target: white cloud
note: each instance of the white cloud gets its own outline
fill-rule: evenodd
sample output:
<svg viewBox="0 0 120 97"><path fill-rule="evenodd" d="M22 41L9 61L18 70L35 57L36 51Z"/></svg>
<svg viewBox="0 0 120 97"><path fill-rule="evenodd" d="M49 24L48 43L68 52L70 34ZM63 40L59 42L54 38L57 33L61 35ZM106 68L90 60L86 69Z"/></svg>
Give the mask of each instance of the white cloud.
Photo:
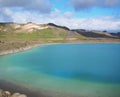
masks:
<svg viewBox="0 0 120 97"><path fill-rule="evenodd" d="M11 14L13 14L11 10L7 8L1 8L0 11L0 21L7 21L5 22L10 21L12 21L11 16Z"/></svg>
<svg viewBox="0 0 120 97"><path fill-rule="evenodd" d="M51 11L52 5L50 2L50 0L0 0L0 8L22 8L24 10L32 10L37 11L41 13L49 13Z"/></svg>
<svg viewBox="0 0 120 97"><path fill-rule="evenodd" d="M60 10L56 9L52 12L49 14L42 14L34 12L35 13L28 11L23 11L13 12L13 11L9 9L5 9L4 14L6 14L13 22L22 23L31 22L32 20L32 22L41 24L46 23L50 23L50 22L60 25L69 27L71 29L87 29L104 30L119 30L120 32L120 19L117 19L113 16L98 17L90 18L75 18L71 12L68 12L62 13ZM1 18L0 20L3 21L4 21L3 18L0 17Z"/></svg>
<svg viewBox="0 0 120 97"><path fill-rule="evenodd" d="M77 11L82 11L88 9L86 10L93 8L94 7L107 8L120 8L120 0L70 0L69 4L70 4L71 7L72 5L76 12Z"/></svg>

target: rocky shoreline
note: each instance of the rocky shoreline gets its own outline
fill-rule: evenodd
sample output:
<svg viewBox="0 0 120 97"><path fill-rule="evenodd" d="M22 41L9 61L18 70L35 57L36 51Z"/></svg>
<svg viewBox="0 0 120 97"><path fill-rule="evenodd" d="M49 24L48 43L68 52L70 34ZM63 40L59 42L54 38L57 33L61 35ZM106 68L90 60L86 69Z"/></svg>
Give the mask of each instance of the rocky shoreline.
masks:
<svg viewBox="0 0 120 97"><path fill-rule="evenodd" d="M0 78L0 97L82 97L84 96L70 94L58 92L47 90L41 89L43 88L40 89L28 88L22 85L17 84L10 81L2 80Z"/></svg>
<svg viewBox="0 0 120 97"><path fill-rule="evenodd" d="M47 95L48 96L43 95L45 94L46 94L46 92L43 94L43 93L39 91L40 92L33 90L35 89L30 89L21 85L16 84L9 81L4 80L0 79L0 97L1 97L52 97Z"/></svg>
<svg viewBox="0 0 120 97"><path fill-rule="evenodd" d="M0 97L27 97L27 95L18 93L17 92L12 94L12 93L8 91L3 91L1 88L0 91Z"/></svg>
<svg viewBox="0 0 120 97"><path fill-rule="evenodd" d="M41 45L44 45L42 44L34 44L36 45L25 46L27 47L22 47L17 49L7 50L0 52L0 56L10 54L20 52L31 49L35 47L37 47Z"/></svg>
<svg viewBox="0 0 120 97"><path fill-rule="evenodd" d="M21 52L32 49L33 48L40 46L46 45L57 44L62 44L60 43L46 43L44 44L38 44L28 45L24 47L17 48L16 50L16 48L8 50L3 51L5 50L1 51L0 52L0 56L10 54ZM77 43L81 43L79 44L84 43L113 43L111 42L75 42ZM69 43L61 43L64 44L74 44L74 42L72 43L67 42ZM115 43L120 43L120 42L112 42Z"/></svg>
<svg viewBox="0 0 120 97"><path fill-rule="evenodd" d="M21 52L28 50L29 50L36 47L45 45L58 44L58 43L46 43L44 44L38 44L28 45L24 47L17 48L16 50L16 48L8 50L2 51L0 52L0 56L7 55L7 54L11 54ZM60 44L61 43L59 43L59 44Z"/></svg>
<svg viewBox="0 0 120 97"><path fill-rule="evenodd" d="M32 49L33 48L40 46L54 44L58 44L56 43L47 43L45 44L36 44L30 45L23 47L21 47L17 49L16 48L14 49L2 51L0 52L0 56L10 54L21 52Z"/></svg>

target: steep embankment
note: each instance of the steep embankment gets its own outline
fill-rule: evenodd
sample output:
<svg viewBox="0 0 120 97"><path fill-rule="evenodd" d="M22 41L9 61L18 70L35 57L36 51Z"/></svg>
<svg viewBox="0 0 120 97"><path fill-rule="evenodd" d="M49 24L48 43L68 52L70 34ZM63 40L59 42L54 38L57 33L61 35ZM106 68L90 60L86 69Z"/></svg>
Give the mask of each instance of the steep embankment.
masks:
<svg viewBox="0 0 120 97"><path fill-rule="evenodd" d="M72 32L69 32L68 30L57 27L51 26L52 25L43 24L39 24L31 23L32 22L25 24L8 23L0 23L0 55L11 53L17 52L29 49L36 46L36 45L48 43L61 43L66 42L67 36L67 35ZM74 33L73 36L74 38Z"/></svg>

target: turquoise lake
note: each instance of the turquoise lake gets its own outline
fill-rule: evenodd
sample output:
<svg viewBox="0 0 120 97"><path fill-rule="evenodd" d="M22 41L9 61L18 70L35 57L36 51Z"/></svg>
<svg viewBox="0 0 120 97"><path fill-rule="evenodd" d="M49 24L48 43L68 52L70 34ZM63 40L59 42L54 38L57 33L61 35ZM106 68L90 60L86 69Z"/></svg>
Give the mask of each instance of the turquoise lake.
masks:
<svg viewBox="0 0 120 97"><path fill-rule="evenodd" d="M56 92L82 96L87 97L120 97L120 44L104 43L95 43L91 44L87 43L89 44L59 44L47 45L34 48L30 50L14 54L4 55L6 56L0 56L0 79L2 79L8 81L25 86L26 87L38 90L41 89Z"/></svg>

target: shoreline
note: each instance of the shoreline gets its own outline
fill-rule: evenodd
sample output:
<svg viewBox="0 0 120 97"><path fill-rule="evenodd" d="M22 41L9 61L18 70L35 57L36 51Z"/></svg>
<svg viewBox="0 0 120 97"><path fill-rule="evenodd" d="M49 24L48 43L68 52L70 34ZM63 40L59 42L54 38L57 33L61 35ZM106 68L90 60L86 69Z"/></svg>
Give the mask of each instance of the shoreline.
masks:
<svg viewBox="0 0 120 97"><path fill-rule="evenodd" d="M68 42L64 43L48 43L40 44L36 44L30 45L16 49L7 50L0 52L0 56L9 55L7 54L12 54L25 51L35 48L41 46L47 45L60 44L88 44L86 43L90 44L88 43L99 44L97 43L101 44L101 43L105 44L109 44L113 43L116 44L120 44L120 42L74 42L76 43L72 42L74 43L68 43L70 42L66 43Z"/></svg>
<svg viewBox="0 0 120 97"><path fill-rule="evenodd" d="M48 97L44 95L40 92L34 91L22 86L18 85L15 84L4 80L0 80L0 89L2 89L4 91L8 91L13 94L14 93L19 93L24 94L28 97Z"/></svg>
<svg viewBox="0 0 120 97"><path fill-rule="evenodd" d="M21 85L16 84L5 80L1 80L0 78L0 90L7 91L11 93L12 94L18 93L21 94L26 95L26 97L84 97L80 95L76 95L65 93L59 92L48 90L39 89L37 90L25 87ZM20 97L22 97L21 95Z"/></svg>
<svg viewBox="0 0 120 97"><path fill-rule="evenodd" d="M44 44L38 44L30 45L23 47L22 47L18 49L13 49L0 52L0 56L9 55L7 54L12 54L25 51L32 49L36 47L47 45L58 44L60 43L46 43Z"/></svg>

